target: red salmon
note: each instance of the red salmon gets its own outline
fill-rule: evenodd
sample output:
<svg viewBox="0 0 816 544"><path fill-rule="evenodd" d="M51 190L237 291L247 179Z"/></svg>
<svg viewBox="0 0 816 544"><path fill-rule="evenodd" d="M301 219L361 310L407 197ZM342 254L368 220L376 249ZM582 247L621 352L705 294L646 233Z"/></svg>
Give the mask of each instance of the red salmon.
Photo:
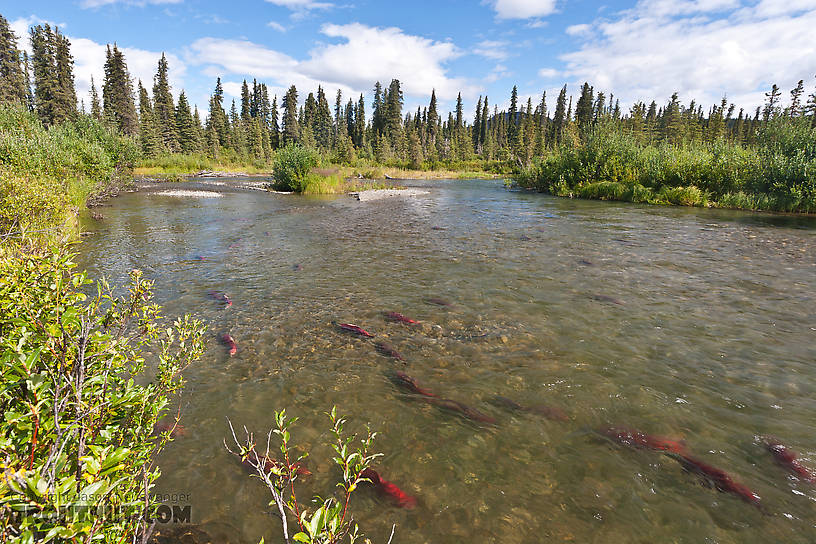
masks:
<svg viewBox="0 0 816 544"><path fill-rule="evenodd" d="M390 344L383 342L376 342L375 347L377 351L386 356L391 357L395 359L400 361L404 361L403 356L395 349Z"/></svg>
<svg viewBox="0 0 816 544"><path fill-rule="evenodd" d="M545 405L524 406L513 400L502 396L495 396L489 401L493 404L510 410L535 414L540 415L555 421L567 421L570 419L565 412L559 408Z"/></svg>
<svg viewBox="0 0 816 544"><path fill-rule="evenodd" d="M652 436L634 429L625 427L608 427L597 430L599 433L621 444L634 447L638 447L657 451L661 451L679 454L683 455L686 451L686 447L683 443L658 436Z"/></svg>
<svg viewBox="0 0 816 544"><path fill-rule="evenodd" d="M767 448L772 454L778 464L786 468L804 481L811 483L816 483L816 474L812 471L800 463L797 458L798 454L782 445L778 440L770 438L765 438L764 442Z"/></svg>
<svg viewBox="0 0 816 544"><path fill-rule="evenodd" d="M724 471L707 464L696 458L686 455L680 454L678 459L685 469L691 472L695 472L710 481L719 491L731 493L756 506L761 508L761 498L746 486L736 481L728 474Z"/></svg>
<svg viewBox="0 0 816 544"><path fill-rule="evenodd" d="M231 356L237 354L237 345L233 337L229 333L225 333L220 336L220 341L229 348L229 353Z"/></svg>
<svg viewBox="0 0 816 544"><path fill-rule="evenodd" d="M386 496L393 501L395 505L402 508L411 509L415 508L417 504L417 499L407 494L393 483L380 477L380 475L373 469L367 468L361 473L361 477L369 479L378 491L381 494Z"/></svg>
<svg viewBox="0 0 816 544"><path fill-rule="evenodd" d="M443 409L458 413L470 420L491 425L495 425L497 423L496 419L477 410L469 406L454 400L449 399L431 398L427 398L426 401Z"/></svg>
<svg viewBox="0 0 816 544"><path fill-rule="evenodd" d="M419 324L419 322L413 319L411 319L398 312L383 312L386 321L393 322L409 324Z"/></svg>
<svg viewBox="0 0 816 544"><path fill-rule="evenodd" d="M414 378L401 371L397 371L395 375L395 383L411 392L428 397L436 397L435 394L419 386Z"/></svg>
<svg viewBox="0 0 816 544"><path fill-rule="evenodd" d="M169 432L169 438L175 438L178 436L182 436L186 435L186 429L182 424L176 421L175 417L165 417L159 421L154 425L153 432L157 435Z"/></svg>
<svg viewBox="0 0 816 544"><path fill-rule="evenodd" d="M366 337L374 337L374 335L366 331L360 327L356 325L344 323L338 325L342 330Z"/></svg>
<svg viewBox="0 0 816 544"><path fill-rule="evenodd" d="M221 302L225 303L226 307L230 307L233 303L227 294L217 291L211 291L207 294L212 298Z"/></svg>

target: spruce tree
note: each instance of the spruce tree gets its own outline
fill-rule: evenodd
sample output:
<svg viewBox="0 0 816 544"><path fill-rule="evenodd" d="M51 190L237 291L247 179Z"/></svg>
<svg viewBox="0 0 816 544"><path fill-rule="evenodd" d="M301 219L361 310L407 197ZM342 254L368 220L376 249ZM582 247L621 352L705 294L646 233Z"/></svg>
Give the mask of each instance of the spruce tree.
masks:
<svg viewBox="0 0 816 544"><path fill-rule="evenodd" d="M781 92L776 84L773 84L771 90L767 93L765 93L766 99L766 104L762 111L763 121L766 122L778 114L778 104L781 96Z"/></svg>
<svg viewBox="0 0 816 544"><path fill-rule="evenodd" d="M47 126L54 124L58 119L56 98L58 83L55 56L55 46L51 27L47 24L34 26L30 30L30 40L32 48L32 61L34 80L34 107L42 123Z"/></svg>
<svg viewBox="0 0 816 544"><path fill-rule="evenodd" d="M293 84L284 96L282 105L283 109L282 145L285 145L291 142L297 142L299 138L298 117L298 97L296 88Z"/></svg>
<svg viewBox="0 0 816 544"><path fill-rule="evenodd" d="M115 44L112 51L109 45L106 52L106 61L104 67L105 78L103 84L103 99L104 117L114 124L125 135L136 135L139 130L132 85L123 53L122 53Z"/></svg>
<svg viewBox="0 0 816 544"><path fill-rule="evenodd" d="M561 142L568 119L566 109L566 99L567 87L565 84L560 92L556 102L556 106L553 117L551 128L550 141L556 144Z"/></svg>
<svg viewBox="0 0 816 544"><path fill-rule="evenodd" d="M151 101L148 92L142 85L141 81L138 82L139 105L139 140L143 155L150 157L154 157L160 153L161 144L153 113Z"/></svg>
<svg viewBox="0 0 816 544"><path fill-rule="evenodd" d="M487 96L485 96L484 104L481 119L481 123L479 141L482 146L485 144L487 136L489 124L489 118L488 120L489 112L489 101Z"/></svg>
<svg viewBox="0 0 816 544"><path fill-rule="evenodd" d="M576 105L576 123L579 129L583 134L587 133L593 122L593 105L594 101L593 94L593 88L586 82L582 85L580 97Z"/></svg>
<svg viewBox="0 0 816 544"><path fill-rule="evenodd" d="M216 159L222 148L229 148L231 144L229 129L229 125L226 114L223 108L223 89L220 78L217 78L216 86L209 102L209 112L206 124L206 132L207 146L210 154Z"/></svg>
<svg viewBox="0 0 816 544"><path fill-rule="evenodd" d="M361 92L355 111L355 120L354 143L359 148L365 147L365 133L366 129L365 108L364 97Z"/></svg>
<svg viewBox="0 0 816 544"><path fill-rule="evenodd" d="M94 83L93 76L91 76L91 114L95 119L100 120L102 119L102 109L100 103L98 94Z"/></svg>
<svg viewBox="0 0 816 544"><path fill-rule="evenodd" d="M317 99L312 116L312 131L316 142L316 146L322 149L330 149L332 146L332 142L335 138L334 134L336 130L332 117L332 113L325 93L321 86L319 86Z"/></svg>
<svg viewBox="0 0 816 544"><path fill-rule="evenodd" d="M402 120L403 92L402 94L399 80L393 79L389 87L387 97L385 117L385 126L386 132L391 140L392 146L397 145L401 134Z"/></svg>
<svg viewBox="0 0 816 544"><path fill-rule="evenodd" d="M374 92L374 96L372 108L372 129L374 133L378 135L382 133L384 129L384 112L382 94L382 87L379 81L375 83Z"/></svg>
<svg viewBox="0 0 816 544"><path fill-rule="evenodd" d="M154 116L163 145L168 152L175 152L178 150L178 142L177 129L175 125L175 109L168 77L169 66L165 55L163 52L158 64L157 72L154 78L153 95L153 108Z"/></svg>
<svg viewBox="0 0 816 544"><path fill-rule="evenodd" d="M12 103L25 104L27 96L25 71L22 64L23 56L17 45L17 38L6 19L0 14L0 103Z"/></svg>
<svg viewBox="0 0 816 544"><path fill-rule="evenodd" d="M507 141L513 148L517 142L517 137L518 129L517 131L518 115L518 93L517 86L514 86L511 93L510 106L508 111L507 124Z"/></svg>
<svg viewBox="0 0 816 544"><path fill-rule="evenodd" d="M77 113L77 98L75 88L73 71L74 61L70 51L70 43L68 39L60 33L58 28L55 27L53 34L55 58L55 64L57 81L55 95L57 122L75 118Z"/></svg>
<svg viewBox="0 0 816 544"><path fill-rule="evenodd" d="M791 92L791 105L789 109L790 117L798 117L802 115L804 110L801 100L802 96L804 92L804 84L803 80L800 80L795 88Z"/></svg>
<svg viewBox="0 0 816 544"><path fill-rule="evenodd" d="M252 108L253 96L250 94L248 85L245 78L243 81L241 93L241 120L246 121L253 117L252 113Z"/></svg>
<svg viewBox="0 0 816 544"><path fill-rule="evenodd" d="M184 91L182 91L179 96L175 111L175 122L178 132L178 140L179 148L182 153L189 154L198 152L197 139L198 135L192 113Z"/></svg>
<svg viewBox="0 0 816 544"><path fill-rule="evenodd" d="M269 134L270 145L272 149L278 149L281 144L281 137L279 123L277 100L277 96L274 95L270 111Z"/></svg>
<svg viewBox="0 0 816 544"><path fill-rule="evenodd" d="M204 145L205 137L200 115L197 106L195 106L193 116L193 125L195 132L195 147L196 153L201 153L204 149Z"/></svg>
<svg viewBox="0 0 816 544"><path fill-rule="evenodd" d="M472 135L472 141L473 149L475 153L480 153L480 139L482 120L482 96L480 95L478 99L473 126Z"/></svg>

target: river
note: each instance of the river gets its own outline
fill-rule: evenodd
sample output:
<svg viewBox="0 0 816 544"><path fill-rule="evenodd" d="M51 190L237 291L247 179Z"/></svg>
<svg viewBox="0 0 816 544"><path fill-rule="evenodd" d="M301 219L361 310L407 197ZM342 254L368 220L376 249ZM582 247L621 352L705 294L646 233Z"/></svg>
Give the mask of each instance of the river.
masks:
<svg viewBox="0 0 816 544"><path fill-rule="evenodd" d="M361 529L376 543L385 543L395 523L394 543L667 542L687 543L806 542L816 541L816 486L795 479L773 459L758 437L772 435L799 453L803 464L816 469L816 218L562 199L505 189L499 180L405 182L429 193L362 203L345 196L315 197L271 194L247 188L246 180L219 180L145 186L112 201L79 249L79 265L120 285L134 267L155 281L157 300L171 317L192 312L209 324L207 352L188 372L180 406L186 434L172 442L158 460L163 472L156 489L191 507L192 520L225 542L280 541L280 521L269 513L270 494L225 451L226 418L263 436L281 407L300 419L291 438L312 454L306 464L315 475L298 483L299 498L331 494L338 475L330 463L328 410L336 404L353 431L364 432L366 422L379 432L377 471L420 501L414 510L399 509L366 488L354 495L352 509ZM761 497L762 509L714 488L682 467L676 456L624 446L594 432L612 424L682 441L694 456L726 471ZM391 379L399 369L438 395L464 403L499 421L496 425L480 424L400 390ZM527 407L544 405L567 414L568 421L494 405L497 394ZM332 322L356 323L377 337L368 341L340 331ZM419 326L388 323L383 313L394 310L421 322ZM389 342L405 359L401 362L376 351L376 340ZM227 331L237 340L238 353L231 357L216 336ZM228 293L232 307L207 296L212 289ZM432 305L427 298L444 298L451 306Z"/></svg>

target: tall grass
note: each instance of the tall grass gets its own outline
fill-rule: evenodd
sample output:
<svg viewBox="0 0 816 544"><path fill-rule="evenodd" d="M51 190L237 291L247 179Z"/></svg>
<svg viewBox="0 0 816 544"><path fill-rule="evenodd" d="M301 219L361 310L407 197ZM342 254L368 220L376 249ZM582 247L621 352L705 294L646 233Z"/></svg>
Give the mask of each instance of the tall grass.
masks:
<svg viewBox="0 0 816 544"><path fill-rule="evenodd" d="M538 158L515 176L515 181L522 186L563 196L699 206L715 206L811 213L816 211L816 131L807 120L776 119L767 124L759 135L756 146L745 147L723 140L711 142L692 141L679 145L664 143L653 145L642 144L634 135L624 132L615 123L600 124L580 143L563 146L547 156Z"/></svg>
<svg viewBox="0 0 816 544"><path fill-rule="evenodd" d="M147 175L166 174L192 174L204 170L234 172L238 171L246 173L267 173L271 170L270 165L264 162L242 160L236 157L223 156L217 160L203 154L184 154L176 153L140 159L136 166L135 173Z"/></svg>

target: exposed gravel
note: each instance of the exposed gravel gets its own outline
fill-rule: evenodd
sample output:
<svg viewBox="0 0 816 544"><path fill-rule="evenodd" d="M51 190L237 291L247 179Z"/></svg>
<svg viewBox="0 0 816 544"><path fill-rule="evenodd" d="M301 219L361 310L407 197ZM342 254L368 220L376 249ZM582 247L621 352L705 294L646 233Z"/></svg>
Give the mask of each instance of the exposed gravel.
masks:
<svg viewBox="0 0 816 544"><path fill-rule="evenodd" d="M414 196L428 194L429 191L418 189L375 189L373 190L369 190L349 193L349 196L360 201L365 201L376 200L389 197L400 196Z"/></svg>

